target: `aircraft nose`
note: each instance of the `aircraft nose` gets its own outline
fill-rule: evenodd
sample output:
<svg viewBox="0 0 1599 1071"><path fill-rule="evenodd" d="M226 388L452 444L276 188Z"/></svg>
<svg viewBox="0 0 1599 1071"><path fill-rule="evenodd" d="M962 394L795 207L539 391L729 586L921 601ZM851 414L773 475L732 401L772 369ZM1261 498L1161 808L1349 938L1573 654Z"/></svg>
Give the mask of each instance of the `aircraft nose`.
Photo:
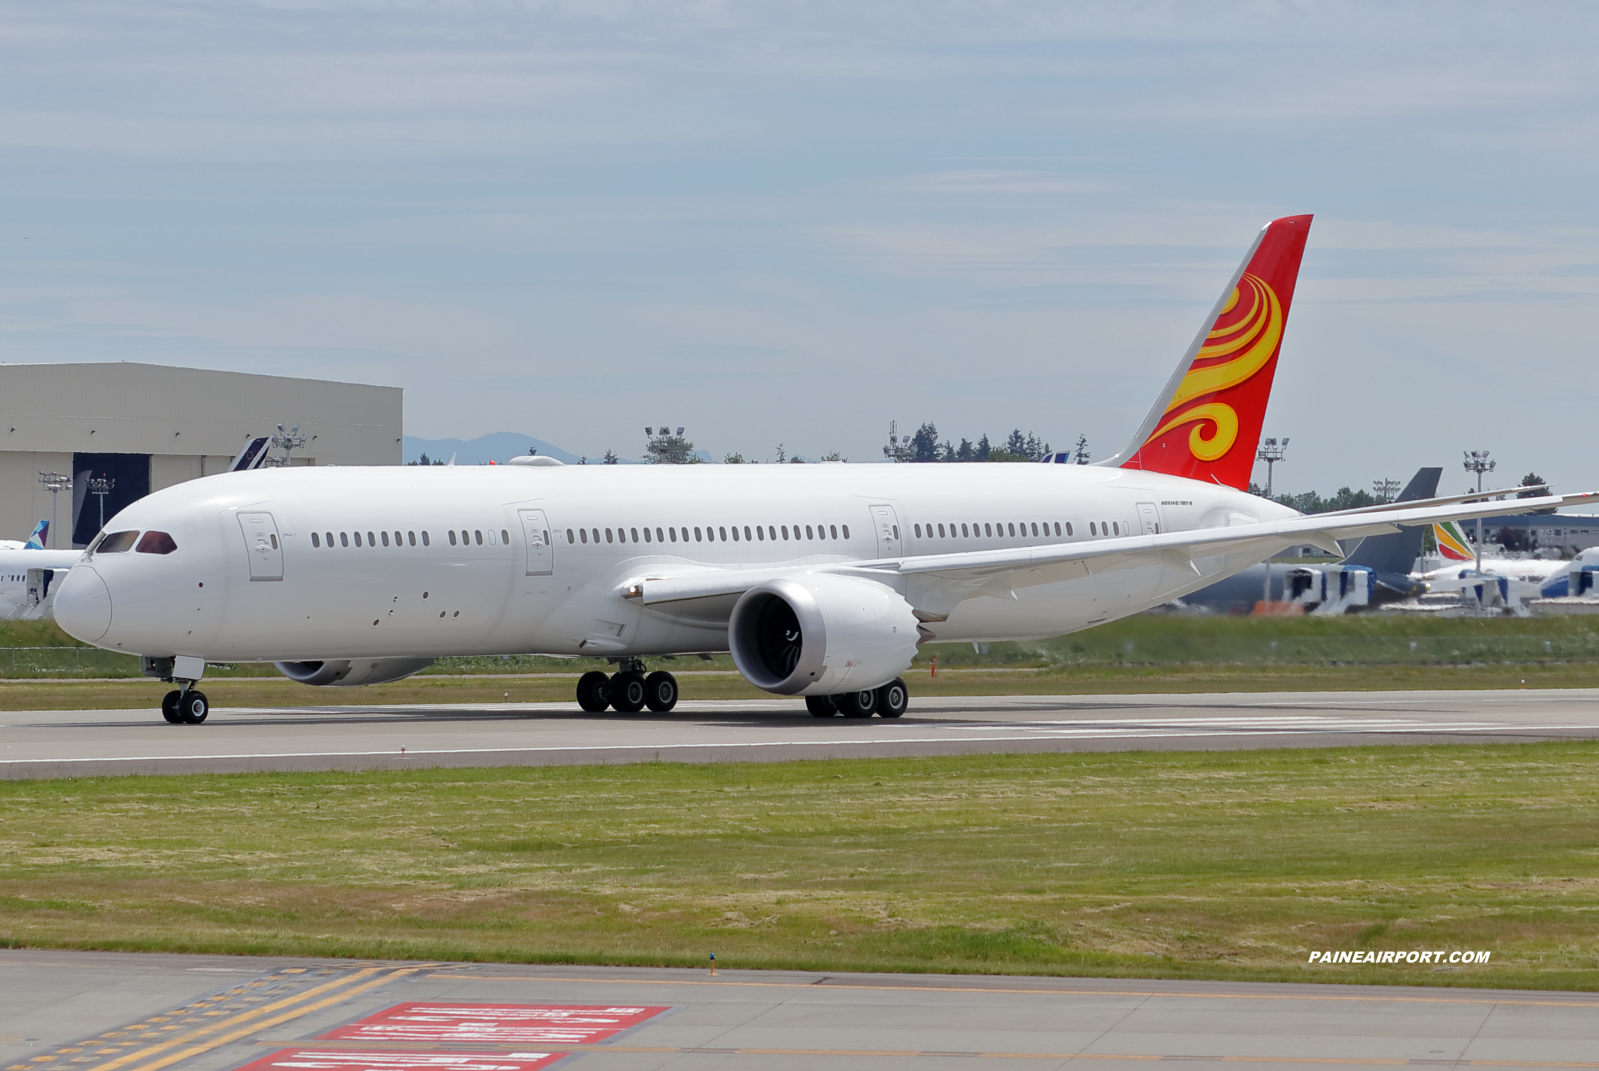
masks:
<svg viewBox="0 0 1599 1071"><path fill-rule="evenodd" d="M55 596L54 611L57 622L70 635L85 642L95 643L108 632L112 622L112 603L106 584L98 573L90 566L81 564L71 569Z"/></svg>

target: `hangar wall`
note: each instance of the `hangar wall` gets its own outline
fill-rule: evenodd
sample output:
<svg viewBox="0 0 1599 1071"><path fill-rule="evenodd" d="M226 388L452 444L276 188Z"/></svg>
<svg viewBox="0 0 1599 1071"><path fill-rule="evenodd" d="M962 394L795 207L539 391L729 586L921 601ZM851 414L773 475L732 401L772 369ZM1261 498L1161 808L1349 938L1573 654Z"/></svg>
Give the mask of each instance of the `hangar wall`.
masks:
<svg viewBox="0 0 1599 1071"><path fill-rule="evenodd" d="M248 438L274 433L276 423L298 424L309 443L294 454L294 464L398 465L402 458L403 392L401 388L132 363L0 364L0 538L23 539L39 519L51 517L51 493L38 482L41 469L74 476L73 490L59 494L55 545L66 548L72 536L97 529L99 500L88 494L82 474L102 469L117 478L118 487L104 498L108 517L141 493L225 470Z"/></svg>

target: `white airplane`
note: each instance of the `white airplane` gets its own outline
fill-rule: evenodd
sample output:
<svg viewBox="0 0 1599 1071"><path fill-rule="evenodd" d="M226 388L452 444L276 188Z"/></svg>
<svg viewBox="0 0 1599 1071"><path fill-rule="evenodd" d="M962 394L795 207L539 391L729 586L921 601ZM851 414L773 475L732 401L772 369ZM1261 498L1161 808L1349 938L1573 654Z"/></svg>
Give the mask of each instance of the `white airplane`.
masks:
<svg viewBox="0 0 1599 1071"><path fill-rule="evenodd" d="M198 684L208 661L272 661L289 677L313 685L357 685L403 678L440 656L536 652L609 658L618 671L586 673L576 688L584 710L671 710L678 693L671 673L644 674L643 657L730 651L741 674L767 692L804 696L812 714L899 717L908 705L903 673L923 641L978 641L1060 635L1160 605L1298 544L1339 552L1336 540L1503 509L1502 503L1426 500L1309 517L1246 492L1311 216L1277 219L1261 231L1127 451L1098 465L571 466L546 459L495 467L283 468L225 474L160 490L119 511L68 576L55 600L58 623L84 642L142 656L146 674L175 682L162 707L169 722L201 722L210 708ZM1581 500L1571 494L1522 501L1527 509Z"/></svg>

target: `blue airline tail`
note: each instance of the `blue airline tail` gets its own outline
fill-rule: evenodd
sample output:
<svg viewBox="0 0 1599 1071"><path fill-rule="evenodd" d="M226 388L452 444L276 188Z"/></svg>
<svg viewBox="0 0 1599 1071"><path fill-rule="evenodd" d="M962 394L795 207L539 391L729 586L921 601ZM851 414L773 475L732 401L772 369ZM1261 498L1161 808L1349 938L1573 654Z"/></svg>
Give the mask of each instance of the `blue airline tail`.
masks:
<svg viewBox="0 0 1599 1071"><path fill-rule="evenodd" d="M36 550L46 549L50 522L46 519L41 519L25 544L25 549Z"/></svg>

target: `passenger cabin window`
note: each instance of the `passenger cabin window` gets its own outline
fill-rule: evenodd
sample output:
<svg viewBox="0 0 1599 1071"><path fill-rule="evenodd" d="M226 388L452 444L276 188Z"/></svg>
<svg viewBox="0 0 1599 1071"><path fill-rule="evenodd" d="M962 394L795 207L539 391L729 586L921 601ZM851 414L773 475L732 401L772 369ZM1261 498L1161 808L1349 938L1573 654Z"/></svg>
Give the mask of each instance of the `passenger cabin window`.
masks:
<svg viewBox="0 0 1599 1071"><path fill-rule="evenodd" d="M500 535L502 544L509 546L509 535L508 530L502 529ZM569 539L570 537L570 530L568 530ZM546 543L550 542L546 537Z"/></svg>
<svg viewBox="0 0 1599 1071"><path fill-rule="evenodd" d="M325 542L327 547L331 549L334 545L334 538L333 533L327 532L325 535Z"/></svg>
<svg viewBox="0 0 1599 1071"><path fill-rule="evenodd" d="M176 544L172 537L166 533L152 530L145 533L138 543L135 551L139 553L165 555L174 552L177 548Z"/></svg>
<svg viewBox="0 0 1599 1071"><path fill-rule="evenodd" d="M349 541L346 533L340 532L339 538L341 546L345 547L349 547Z"/></svg>
<svg viewBox="0 0 1599 1071"><path fill-rule="evenodd" d="M359 547L363 545L361 535L358 531L354 533L354 541L356 546Z"/></svg>
<svg viewBox="0 0 1599 1071"><path fill-rule="evenodd" d="M124 531L110 534L103 539L97 549L96 553L120 553L129 551L134 545L139 533L135 531Z"/></svg>
<svg viewBox="0 0 1599 1071"><path fill-rule="evenodd" d="M449 540L451 545L453 546L457 544L457 538L455 530L449 530Z"/></svg>
<svg viewBox="0 0 1599 1071"><path fill-rule="evenodd" d="M382 543L385 547L390 545L389 535L390 534L386 531L382 533Z"/></svg>
<svg viewBox="0 0 1599 1071"><path fill-rule="evenodd" d="M483 543L483 536L481 530L475 530L475 538L476 544L481 546Z"/></svg>
<svg viewBox="0 0 1599 1071"><path fill-rule="evenodd" d="M312 531L311 536L311 541L314 548L320 548L321 544L320 538L318 533Z"/></svg>

